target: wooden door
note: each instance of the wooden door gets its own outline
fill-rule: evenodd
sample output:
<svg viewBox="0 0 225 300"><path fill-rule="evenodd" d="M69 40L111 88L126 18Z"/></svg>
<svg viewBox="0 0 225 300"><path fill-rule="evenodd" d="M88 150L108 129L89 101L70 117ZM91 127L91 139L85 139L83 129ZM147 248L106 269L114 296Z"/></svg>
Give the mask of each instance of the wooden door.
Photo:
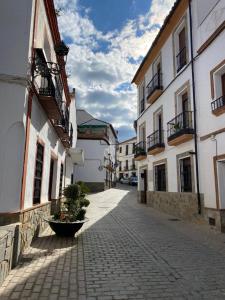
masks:
<svg viewBox="0 0 225 300"><path fill-rule="evenodd" d="M53 178L54 170L54 161L55 160L51 159L50 166L49 182L48 196L50 202L51 201L52 193Z"/></svg>

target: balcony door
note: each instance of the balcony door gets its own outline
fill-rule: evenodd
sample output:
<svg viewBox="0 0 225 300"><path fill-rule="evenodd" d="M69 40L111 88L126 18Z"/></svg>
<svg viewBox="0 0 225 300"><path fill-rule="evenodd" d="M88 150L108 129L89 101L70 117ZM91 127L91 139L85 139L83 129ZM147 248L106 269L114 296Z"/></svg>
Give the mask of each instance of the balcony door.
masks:
<svg viewBox="0 0 225 300"><path fill-rule="evenodd" d="M222 90L222 95L225 99L225 73L221 76Z"/></svg>
<svg viewBox="0 0 225 300"><path fill-rule="evenodd" d="M159 138L159 142L161 145L162 141L162 117L161 112L158 116L158 126Z"/></svg>
<svg viewBox="0 0 225 300"><path fill-rule="evenodd" d="M188 116L189 105L188 100L188 94L186 91L182 96L182 105L183 121L183 128L189 127L188 126L189 123Z"/></svg>
<svg viewBox="0 0 225 300"><path fill-rule="evenodd" d="M179 59L180 67L184 66L186 63L186 34L185 27L184 27L179 34L179 55L180 53Z"/></svg>

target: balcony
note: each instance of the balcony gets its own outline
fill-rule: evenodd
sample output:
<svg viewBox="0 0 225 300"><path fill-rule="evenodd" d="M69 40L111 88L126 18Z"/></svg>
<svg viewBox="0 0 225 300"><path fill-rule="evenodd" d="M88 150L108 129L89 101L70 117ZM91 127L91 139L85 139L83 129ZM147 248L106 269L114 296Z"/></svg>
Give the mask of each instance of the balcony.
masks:
<svg viewBox="0 0 225 300"><path fill-rule="evenodd" d="M169 122L167 124L167 130L168 144L171 146L176 146L180 144L188 141L192 139L195 132L193 125L192 114L194 113L190 111L185 111L176 116L176 117Z"/></svg>
<svg viewBox="0 0 225 300"><path fill-rule="evenodd" d="M109 142L109 138L107 132L107 126L103 126L87 125L80 125L82 126L78 126L78 139L87 139L100 140L104 140L108 143Z"/></svg>
<svg viewBox="0 0 225 300"><path fill-rule="evenodd" d="M179 53L178 53L176 57L177 69L177 74L187 63L186 48L187 47L185 47L181 49Z"/></svg>
<svg viewBox="0 0 225 300"><path fill-rule="evenodd" d="M147 102L150 104L153 104L162 93L163 89L162 82L162 74L160 73L158 73L154 75L154 76L147 86L148 94L147 98Z"/></svg>
<svg viewBox="0 0 225 300"><path fill-rule="evenodd" d="M69 134L68 134L63 138L61 140L62 143L65 148L69 148L72 147L73 143L73 127L71 123L70 126L70 130Z"/></svg>
<svg viewBox="0 0 225 300"><path fill-rule="evenodd" d="M153 155L155 155L164 151L165 150L164 137L164 132L159 130L156 131L152 133L152 134L148 136L147 141L148 154Z"/></svg>
<svg viewBox="0 0 225 300"><path fill-rule="evenodd" d="M212 113L217 116L218 116L224 113L225 111L225 96L223 96L219 98L212 102L211 105Z"/></svg>
<svg viewBox="0 0 225 300"><path fill-rule="evenodd" d="M146 159L147 155L146 150L146 142L143 141L138 143L135 146L135 151L134 158L136 161L140 161L141 160Z"/></svg>
<svg viewBox="0 0 225 300"><path fill-rule="evenodd" d="M38 99L41 105L45 111L47 115L50 120L57 120L61 119L62 115L62 109L63 97L62 95L63 91L63 87L60 76L60 68L58 64L51 62L46 62L44 56L42 49L36 49L36 56L32 66L32 80L37 92Z"/></svg>
<svg viewBox="0 0 225 300"><path fill-rule="evenodd" d="M59 138L63 139L67 139L69 136L69 111L67 107L65 109L65 113L63 113L63 115L59 121L54 122L54 127L59 137Z"/></svg>
<svg viewBox="0 0 225 300"><path fill-rule="evenodd" d="M140 113L142 113L145 109L145 99L143 98L140 102Z"/></svg>
<svg viewBox="0 0 225 300"><path fill-rule="evenodd" d="M123 169L124 171L128 171L129 170L128 167L129 166L125 166Z"/></svg>

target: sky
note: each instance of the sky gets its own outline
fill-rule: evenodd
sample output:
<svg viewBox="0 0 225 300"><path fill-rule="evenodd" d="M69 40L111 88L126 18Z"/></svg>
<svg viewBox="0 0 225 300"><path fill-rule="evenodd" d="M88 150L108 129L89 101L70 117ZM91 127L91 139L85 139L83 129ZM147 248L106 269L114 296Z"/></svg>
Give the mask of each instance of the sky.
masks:
<svg viewBox="0 0 225 300"><path fill-rule="evenodd" d="M67 66L68 80L70 88L76 87L76 104L77 108L85 109L96 118L101 119L112 124L118 132L119 141L131 138L136 134L133 128L133 123L137 118L137 90L135 85L130 84L142 60L146 54L173 4L175 0L54 0L57 9L60 9L58 20L59 27L62 38L70 48L70 50L67 60Z"/></svg>

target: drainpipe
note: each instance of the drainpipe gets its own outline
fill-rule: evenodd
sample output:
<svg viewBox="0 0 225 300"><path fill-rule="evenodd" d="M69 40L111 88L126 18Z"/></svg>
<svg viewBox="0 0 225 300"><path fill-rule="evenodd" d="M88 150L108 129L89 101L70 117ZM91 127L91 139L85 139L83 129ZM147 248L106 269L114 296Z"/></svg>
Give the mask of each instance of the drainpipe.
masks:
<svg viewBox="0 0 225 300"><path fill-rule="evenodd" d="M198 151L198 146L197 127L197 120L196 101L196 94L195 83L194 64L193 44L193 37L192 18L192 14L191 1L193 0L189 0L189 16L190 30L190 34L191 54L191 62L192 82L192 89L193 103L194 123L194 136L195 154L195 158L196 178L197 191L198 203L198 214L201 214L201 201L199 185L199 170Z"/></svg>

